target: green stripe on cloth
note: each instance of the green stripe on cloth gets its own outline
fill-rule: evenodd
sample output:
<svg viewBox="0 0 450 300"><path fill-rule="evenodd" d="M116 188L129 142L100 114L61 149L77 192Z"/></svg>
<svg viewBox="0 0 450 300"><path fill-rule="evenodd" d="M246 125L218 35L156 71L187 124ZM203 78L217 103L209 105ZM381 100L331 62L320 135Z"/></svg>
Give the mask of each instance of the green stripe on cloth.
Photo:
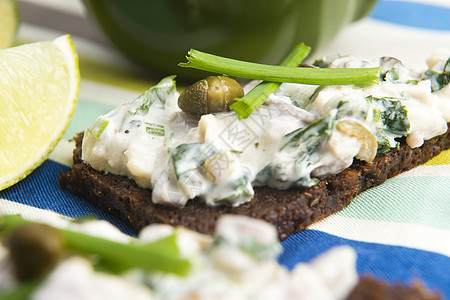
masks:
<svg viewBox="0 0 450 300"><path fill-rule="evenodd" d="M418 224L443 229L450 229L450 177L424 176L419 176L415 177L395 177L390 179L382 185L371 189L361 194L353 200L350 206L335 214L343 216L363 219L385 221L400 222Z"/></svg>
<svg viewBox="0 0 450 300"><path fill-rule="evenodd" d="M70 124L63 138L66 139L70 139L77 133L86 130L99 116L112 110L114 106L107 104L81 99L79 99Z"/></svg>

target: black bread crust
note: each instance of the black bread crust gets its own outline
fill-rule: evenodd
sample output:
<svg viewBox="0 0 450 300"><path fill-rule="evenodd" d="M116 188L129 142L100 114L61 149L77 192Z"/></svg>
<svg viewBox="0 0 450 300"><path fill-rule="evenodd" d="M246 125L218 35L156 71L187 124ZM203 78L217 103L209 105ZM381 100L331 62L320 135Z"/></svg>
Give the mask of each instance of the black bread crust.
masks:
<svg viewBox="0 0 450 300"><path fill-rule="evenodd" d="M407 285L398 283L390 284L382 280L377 280L370 276L363 276L350 294L345 300L383 300L387 299L392 300L437 300L441 299L441 295L436 292L428 290L420 281L415 281L411 284Z"/></svg>
<svg viewBox="0 0 450 300"><path fill-rule="evenodd" d="M83 133L78 134L74 139L77 145L74 151L74 164L69 172L60 174L59 179L62 188L70 187L73 193L79 195L101 209L126 222L137 232L147 225L154 223L161 223L177 226L183 226L205 234L210 234L214 232L217 219L223 214L238 214L264 220L274 225L277 229L281 239L286 239L289 235L305 229L312 224L348 206L354 197L371 188L379 185L390 178L424 163L444 150L450 148L450 130L444 134L427 141L420 147L412 149L403 140L400 147L377 157L370 163L357 160L348 168L339 174L325 177L315 186L308 188L302 188L279 190L267 187L255 187L255 194L253 200L237 207L225 206L207 206L197 199L191 200L183 208L167 206L153 203L151 199L152 190L139 187L133 180L126 177L94 170L91 166L81 160L81 148Z"/></svg>

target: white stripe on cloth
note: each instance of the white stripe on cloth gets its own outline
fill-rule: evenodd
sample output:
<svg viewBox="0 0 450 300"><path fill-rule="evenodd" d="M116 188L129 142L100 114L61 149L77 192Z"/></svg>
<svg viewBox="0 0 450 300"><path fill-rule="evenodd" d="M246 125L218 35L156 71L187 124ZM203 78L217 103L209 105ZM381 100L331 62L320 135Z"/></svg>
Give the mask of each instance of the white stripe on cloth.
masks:
<svg viewBox="0 0 450 300"><path fill-rule="evenodd" d="M416 3L420 3L428 5L432 5L444 7L449 7L450 9L450 1L446 0L383 0L386 1L390 1L403 2Z"/></svg>
<svg viewBox="0 0 450 300"><path fill-rule="evenodd" d="M327 55L335 55L336 53L353 55L353 56L371 60L378 57L386 56L390 56L398 58L409 68L423 70L427 69L425 61L430 57L433 52L440 48L450 48L450 32L446 31L437 31L415 28L410 28L405 26L397 25L368 18L347 26L342 30L329 46L315 54L314 57L321 57Z"/></svg>
<svg viewBox="0 0 450 300"><path fill-rule="evenodd" d="M73 164L73 151L75 147L75 143L73 142L69 142L69 141L65 139L61 139L55 147L50 154L48 158L54 161L69 167Z"/></svg>
<svg viewBox="0 0 450 300"><path fill-rule="evenodd" d="M47 210L41 209L23 204L12 201L6 199L0 198L0 215L7 215L18 214L22 216L23 218L31 221L35 221L43 219L47 216L53 218L59 217L67 220L71 220L72 218Z"/></svg>
<svg viewBox="0 0 450 300"><path fill-rule="evenodd" d="M92 220L96 222L88 222L82 223L70 222L75 219L48 210L37 208L0 198L0 216L5 215L18 214L23 218L30 221L39 222L47 224L56 227L84 233L89 235L107 239L118 242L130 242L131 237L122 232L112 224L104 220Z"/></svg>
<svg viewBox="0 0 450 300"><path fill-rule="evenodd" d="M381 221L365 220L354 218L350 218L336 215L332 215L324 220L312 225L309 229L322 231L331 234L348 239L366 242L401 246L439 253L450 257L450 231L422 226L422 225Z"/></svg>
<svg viewBox="0 0 450 300"><path fill-rule="evenodd" d="M428 176L437 176L450 177L450 165L437 165L427 166L421 165L409 171L403 173L397 176L398 177L409 177Z"/></svg>

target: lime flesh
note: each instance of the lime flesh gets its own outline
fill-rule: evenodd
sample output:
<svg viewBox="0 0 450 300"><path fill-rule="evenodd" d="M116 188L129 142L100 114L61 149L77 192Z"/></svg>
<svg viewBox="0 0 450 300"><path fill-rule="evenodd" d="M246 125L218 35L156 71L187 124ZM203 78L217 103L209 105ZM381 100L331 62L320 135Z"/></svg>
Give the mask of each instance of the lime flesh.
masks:
<svg viewBox="0 0 450 300"><path fill-rule="evenodd" d="M78 65L78 59L73 42L69 34L51 41L39 42L0 50L0 108L0 190L5 189L25 177L45 160L61 138L68 126L77 102L80 80Z"/></svg>

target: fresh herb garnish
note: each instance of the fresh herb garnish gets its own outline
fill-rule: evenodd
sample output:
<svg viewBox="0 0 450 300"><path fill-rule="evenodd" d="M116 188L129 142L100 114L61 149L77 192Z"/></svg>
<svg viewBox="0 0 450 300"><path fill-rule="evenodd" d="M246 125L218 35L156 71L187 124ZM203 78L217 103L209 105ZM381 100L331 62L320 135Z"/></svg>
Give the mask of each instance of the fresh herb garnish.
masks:
<svg viewBox="0 0 450 300"><path fill-rule="evenodd" d="M430 80L431 82L431 86L432 92L436 92L444 87L449 84L450 80L450 57L445 64L442 74L432 70L427 70L424 74L422 79L425 80Z"/></svg>
<svg viewBox="0 0 450 300"><path fill-rule="evenodd" d="M230 182L229 182L228 186L232 192L217 200L217 203L223 204L224 203L230 204L234 204L242 197L251 197L255 194L251 184L250 171L246 168L241 169L241 176Z"/></svg>
<svg viewBox="0 0 450 300"><path fill-rule="evenodd" d="M338 54L334 55L331 55L323 57L319 59L317 59L313 62L313 66L315 66L321 68L329 68L330 66L335 60L343 58L343 56Z"/></svg>
<svg viewBox="0 0 450 300"><path fill-rule="evenodd" d="M175 90L175 83L174 78L177 76L169 76L164 78L157 84L148 89L135 100L136 106L134 114L147 114L151 105L157 100L164 104L169 94Z"/></svg>
<svg viewBox="0 0 450 300"><path fill-rule="evenodd" d="M311 137L320 136L331 136L334 128L334 118L328 115L327 115L320 119L317 120L305 127L300 128L291 132L286 135L287 140L286 144L280 149L282 150L288 146L291 147L298 147Z"/></svg>
<svg viewBox="0 0 450 300"><path fill-rule="evenodd" d="M335 127L335 116L331 115L327 115L322 118L317 120L305 127L300 128L289 133L285 137L285 142L283 147L279 150L284 153L282 160L272 162L265 166L256 176L256 182L270 186L281 186L284 188L288 188L292 186L309 187L316 185L319 181L317 178L311 178L311 171L315 168L320 157L319 151L330 137Z"/></svg>
<svg viewBox="0 0 450 300"><path fill-rule="evenodd" d="M63 229L58 229L62 235L65 247L71 253L78 253L89 256L96 256L97 263L100 268L113 272L122 272L134 268L142 269L152 271L172 273L179 275L186 275L190 269L190 263L188 259L182 257L176 242L176 234L171 235L153 242L142 244L133 241L128 243L121 243L97 237L74 231ZM5 215L0 218L0 233L5 234L29 222L16 215Z"/></svg>
<svg viewBox="0 0 450 300"><path fill-rule="evenodd" d="M387 135L389 134L386 130L382 129L376 132L375 136L377 140L378 147L377 148L377 155L380 155L389 152L391 148L391 144Z"/></svg>
<svg viewBox="0 0 450 300"><path fill-rule="evenodd" d="M109 123L109 120L106 120L100 117L94 122L94 123L88 130L94 137L99 138L99 137L102 133Z"/></svg>
<svg viewBox="0 0 450 300"><path fill-rule="evenodd" d="M268 243L264 243L260 241L255 238L248 236L240 240L231 242L225 237L219 233L214 237L213 248L221 245L232 245L233 247L237 247L259 261L263 261L267 260L274 259L280 254L281 250L281 245L276 241Z"/></svg>
<svg viewBox="0 0 450 300"><path fill-rule="evenodd" d="M260 80L264 82L254 88L249 94L242 98L232 105L231 108L236 111L240 118L246 118L267 99L268 95L274 92L280 85L274 83L296 83L314 85L364 85L377 83L379 79L380 68L322 68L296 67L309 53L309 48L303 44L298 44L280 66L275 66L242 61L218 56L192 49L188 52L187 63L179 63L179 66L186 67L244 78Z"/></svg>
<svg viewBox="0 0 450 300"><path fill-rule="evenodd" d="M284 82L317 85L363 85L376 83L378 82L380 67L370 68L322 68L294 67L267 65L242 61L218 56L192 49L188 52L187 63L179 63L179 66L193 68L206 71L244 78L261 80L273 82Z"/></svg>
<svg viewBox="0 0 450 300"><path fill-rule="evenodd" d="M278 82L270 82L264 81L260 83L242 98L235 98L236 102L229 107L234 110L238 115L240 119L244 119L248 117L253 111L265 102L270 94L275 92L279 87L282 84ZM291 67L295 67L299 64L306 58L310 51L309 47L303 44L298 44L294 49L286 58L281 64L281 66Z"/></svg>
<svg viewBox="0 0 450 300"><path fill-rule="evenodd" d="M369 101L376 101L381 107L380 115L382 123L385 125L387 130L392 133L401 136L406 136L410 127L410 123L407 115L407 111L405 106L401 103L400 99L389 97L378 98L373 96L369 96L365 98Z"/></svg>
<svg viewBox="0 0 450 300"><path fill-rule="evenodd" d="M189 143L187 144L181 144L174 148L170 149L170 153L176 176L178 180L185 174L189 172L197 169L204 164L206 159L219 153L214 147L208 147L208 145L201 143Z"/></svg>
<svg viewBox="0 0 450 300"><path fill-rule="evenodd" d="M145 127L146 133L153 135L162 136L166 135L165 134L165 130L163 125L162 125L146 122L143 123L147 126Z"/></svg>

